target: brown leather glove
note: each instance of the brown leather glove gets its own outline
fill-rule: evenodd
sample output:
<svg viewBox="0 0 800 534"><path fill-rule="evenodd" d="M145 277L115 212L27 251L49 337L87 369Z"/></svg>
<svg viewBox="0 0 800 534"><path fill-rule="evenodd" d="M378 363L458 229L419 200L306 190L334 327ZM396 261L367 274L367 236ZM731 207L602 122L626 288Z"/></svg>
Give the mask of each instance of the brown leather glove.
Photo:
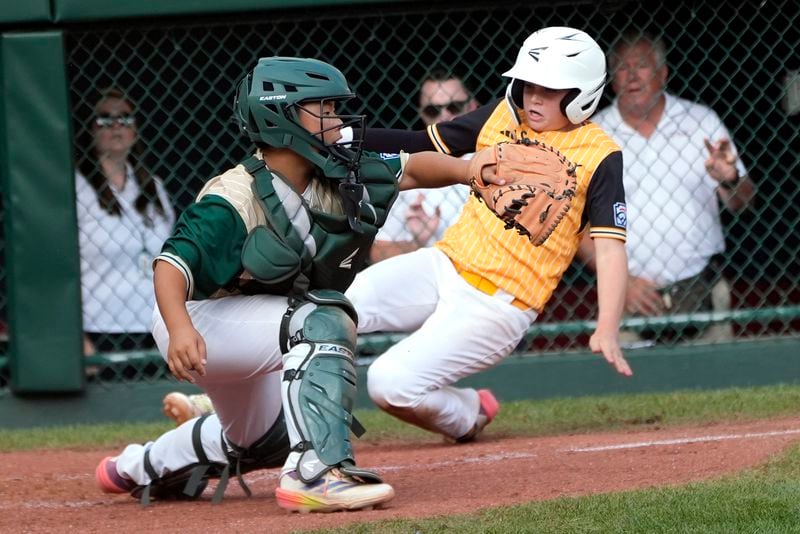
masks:
<svg viewBox="0 0 800 534"><path fill-rule="evenodd" d="M525 140L517 143L500 143L477 152L470 162L469 173L472 192L486 204L505 224L506 229L516 229L521 235L526 235L535 246L541 246L555 229L569 209L576 190L576 166L570 162L557 150L536 140ZM507 182L503 185L485 183L481 177L482 169L496 164L495 174Z"/></svg>

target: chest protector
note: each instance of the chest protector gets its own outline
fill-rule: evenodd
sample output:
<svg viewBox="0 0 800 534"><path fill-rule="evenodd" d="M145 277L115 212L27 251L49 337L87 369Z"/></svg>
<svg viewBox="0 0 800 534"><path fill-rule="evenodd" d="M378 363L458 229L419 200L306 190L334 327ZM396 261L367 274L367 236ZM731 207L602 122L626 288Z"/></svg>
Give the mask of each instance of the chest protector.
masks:
<svg viewBox="0 0 800 534"><path fill-rule="evenodd" d="M253 178L253 191L265 214L267 224L253 229L246 238L242 252L242 265L254 280L241 288L248 293L265 293L285 295L292 291L303 292L315 289L332 289L343 293L364 265L378 229L384 224L389 210L397 196L398 187L396 177L387 164L378 158L362 157L360 171L364 189L360 219L363 232L353 232L345 215L333 215L313 208L278 175L269 171L262 160L252 157L241 163Z"/></svg>

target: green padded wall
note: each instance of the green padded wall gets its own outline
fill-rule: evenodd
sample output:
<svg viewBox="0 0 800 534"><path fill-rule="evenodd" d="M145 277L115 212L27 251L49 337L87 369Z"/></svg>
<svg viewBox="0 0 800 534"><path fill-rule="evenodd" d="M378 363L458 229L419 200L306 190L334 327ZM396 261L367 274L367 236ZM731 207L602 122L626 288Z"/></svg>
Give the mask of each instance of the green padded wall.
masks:
<svg viewBox="0 0 800 534"><path fill-rule="evenodd" d="M84 386L84 367L81 351L80 316L80 273L77 239L74 182L71 158L70 110L65 71L63 36L61 32L4 34L0 43L2 62L2 110L4 137L1 159L6 220L6 249L10 364L12 390L20 393L81 391Z"/></svg>
<svg viewBox="0 0 800 534"><path fill-rule="evenodd" d="M18 1L4 0L0 9L0 25L6 25L22 23L38 22L42 22L51 20L51 4L50 0L27 0L20 2Z"/></svg>

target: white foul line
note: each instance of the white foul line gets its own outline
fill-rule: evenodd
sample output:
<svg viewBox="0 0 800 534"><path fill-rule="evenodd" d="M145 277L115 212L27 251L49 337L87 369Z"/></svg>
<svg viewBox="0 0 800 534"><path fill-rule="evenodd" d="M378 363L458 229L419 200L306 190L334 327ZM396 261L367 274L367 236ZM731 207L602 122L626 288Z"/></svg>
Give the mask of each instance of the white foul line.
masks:
<svg viewBox="0 0 800 534"><path fill-rule="evenodd" d="M667 445L677 445L704 442L709 442L729 440L746 439L790 435L800 433L800 429L793 430L775 431L757 433L734 434L711 436L706 436L691 438L683 438L664 440L658 440L592 447L572 448L564 449L563 452L598 452L612 450L630 449L648 447Z"/></svg>
<svg viewBox="0 0 800 534"><path fill-rule="evenodd" d="M490 463L506 461L515 459L532 458L536 457L535 453L515 452L510 453L492 454L475 457L471 457L461 458L457 460L451 460L436 462L422 464L418 466L410 465L381 466L378 468L381 472L388 471L399 471L411 468L416 469L431 469L461 465L468 463Z"/></svg>

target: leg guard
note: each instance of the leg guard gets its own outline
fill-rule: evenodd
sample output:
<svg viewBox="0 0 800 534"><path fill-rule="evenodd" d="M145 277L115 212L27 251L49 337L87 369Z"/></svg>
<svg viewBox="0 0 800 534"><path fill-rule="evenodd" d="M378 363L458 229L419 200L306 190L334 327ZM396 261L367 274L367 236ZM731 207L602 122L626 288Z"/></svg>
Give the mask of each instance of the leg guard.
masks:
<svg viewBox="0 0 800 534"><path fill-rule="evenodd" d="M226 455L230 466L234 466L236 476L240 486L248 497L252 494L241 476L252 471L260 469L280 467L284 464L290 452L290 444L284 416L282 411L273 425L264 436L246 448L239 447L228 440L224 440ZM218 486L217 493L221 492Z"/></svg>
<svg viewBox="0 0 800 534"><path fill-rule="evenodd" d="M223 464L212 463L208 459L203 449L201 439L201 432L202 426L208 415L196 419L192 431L192 443L198 462L184 467L163 477L158 476L150 461L150 448L144 452L144 468L152 480L147 486L139 486L132 491L133 496L140 499L140 504L144 506L148 505L152 499L159 500L190 500L198 498L204 490L210 478L219 478L223 471L227 466Z"/></svg>
<svg viewBox="0 0 800 534"><path fill-rule="evenodd" d="M356 374L353 362L353 353L356 343L355 311L342 293L327 291L308 295L308 300L288 312L287 333L291 349L284 357L283 397L292 450L301 452L296 472L302 482L311 483L336 466L350 476L358 476L370 481L380 482L380 478L372 472L356 468L349 433L351 428L359 436L364 428L351 416L356 394Z"/></svg>
<svg viewBox="0 0 800 534"><path fill-rule="evenodd" d="M202 416L196 421L192 430L192 443L198 461L159 479L149 460L149 449L145 451L144 466L152 481L146 486L140 486L133 490L132 495L140 499L140 503L145 506L152 500L191 500L200 498L210 479L220 479L211 502L217 503L221 501L230 476L231 466L233 466L239 483L248 498L251 494L241 475L254 470L282 466L290 451L285 421L282 412L264 436L247 448L239 447L231 443L222 434L221 438L228 462L227 464L211 462L205 454L200 437L202 425L208 415Z"/></svg>

